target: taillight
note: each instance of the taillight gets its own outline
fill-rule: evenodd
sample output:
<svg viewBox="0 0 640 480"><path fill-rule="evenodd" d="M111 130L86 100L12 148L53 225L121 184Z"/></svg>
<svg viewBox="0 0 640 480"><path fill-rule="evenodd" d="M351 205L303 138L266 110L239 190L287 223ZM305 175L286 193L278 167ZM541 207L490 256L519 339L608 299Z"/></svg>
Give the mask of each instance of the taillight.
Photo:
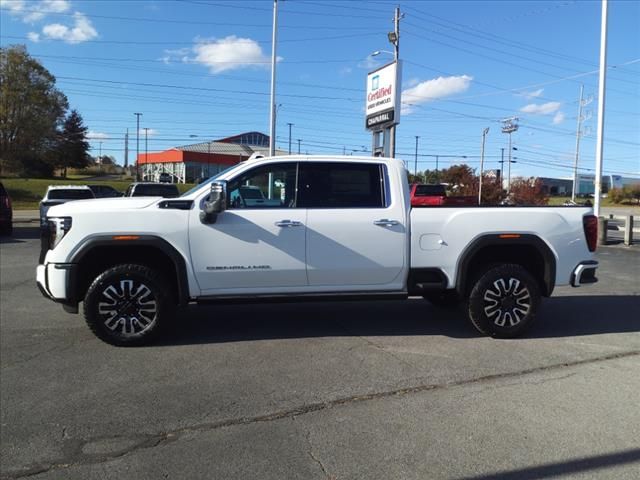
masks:
<svg viewBox="0 0 640 480"><path fill-rule="evenodd" d="M598 226L598 218L594 215L585 215L583 218L583 226L586 240L588 248L590 252L595 252L597 244Z"/></svg>

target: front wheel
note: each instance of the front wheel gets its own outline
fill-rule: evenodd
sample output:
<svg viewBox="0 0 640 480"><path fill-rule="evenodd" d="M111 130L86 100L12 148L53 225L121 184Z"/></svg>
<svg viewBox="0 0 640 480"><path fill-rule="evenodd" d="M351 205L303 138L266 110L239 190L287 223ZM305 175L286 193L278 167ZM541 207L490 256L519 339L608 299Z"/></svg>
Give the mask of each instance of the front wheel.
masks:
<svg viewBox="0 0 640 480"><path fill-rule="evenodd" d="M107 343L118 346L136 346L151 343L172 318L175 305L166 280L161 274L147 267L133 264L122 264L106 270L94 280L88 290L84 300L84 314L86 322L96 336Z"/></svg>
<svg viewBox="0 0 640 480"><path fill-rule="evenodd" d="M512 264L504 264L492 268L480 277L473 286L468 302L468 317L476 329L482 333L499 338L513 338L525 331L534 321L541 298L538 284L531 274L520 265Z"/></svg>

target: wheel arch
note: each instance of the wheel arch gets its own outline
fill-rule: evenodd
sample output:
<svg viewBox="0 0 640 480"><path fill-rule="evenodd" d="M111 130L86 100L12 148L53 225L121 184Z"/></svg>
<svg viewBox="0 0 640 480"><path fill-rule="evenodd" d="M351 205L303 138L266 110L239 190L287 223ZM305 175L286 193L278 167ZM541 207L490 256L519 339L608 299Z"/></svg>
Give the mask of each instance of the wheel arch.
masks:
<svg viewBox="0 0 640 480"><path fill-rule="evenodd" d="M133 263L143 265L163 272L170 282L178 305L184 305L190 301L186 263L183 256L168 242L160 237L147 235L121 235L119 236L101 236L93 237L85 242L71 257L70 263L75 264L73 276L69 281L69 290L75 303L81 301L91 282L98 274L107 269L121 263Z"/></svg>
<svg viewBox="0 0 640 480"><path fill-rule="evenodd" d="M474 278L477 272L486 266L497 263L512 263L520 265L536 278L543 296L550 296L555 287L556 267L556 257L548 245L541 238L533 234L502 233L483 235L472 241L462 253L456 269L456 289L460 295L465 296L469 291L470 283Z"/></svg>

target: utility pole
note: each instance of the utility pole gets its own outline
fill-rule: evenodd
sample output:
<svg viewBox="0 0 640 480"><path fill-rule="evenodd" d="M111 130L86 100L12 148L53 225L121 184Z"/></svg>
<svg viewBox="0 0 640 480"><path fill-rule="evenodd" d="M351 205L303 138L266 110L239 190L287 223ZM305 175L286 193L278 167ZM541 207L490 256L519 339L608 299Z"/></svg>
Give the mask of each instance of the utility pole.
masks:
<svg viewBox="0 0 640 480"><path fill-rule="evenodd" d="M128 166L128 150L129 136L128 127L125 134L124 159L124 165L125 173Z"/></svg>
<svg viewBox="0 0 640 480"><path fill-rule="evenodd" d="M400 8L396 6L394 18L394 35L388 37L394 46L394 59L396 63L396 70L398 67L400 35L400 20L404 15L400 13ZM394 158L396 149L396 125L392 125L389 132L389 147L390 157ZM402 106L398 105L395 107L400 110ZM396 85L395 88L400 88L400 85Z"/></svg>
<svg viewBox="0 0 640 480"><path fill-rule="evenodd" d="M482 201L481 200L482 189L483 175L484 155L485 149L485 144L486 136L489 131L489 126L483 130L482 137L481 159L480 164L479 188L478 195L478 205L481 205Z"/></svg>
<svg viewBox="0 0 640 480"><path fill-rule="evenodd" d="M136 114L137 119L136 140L136 181L140 181L139 166L139 140L140 126L139 128L140 122L140 116L144 114L141 113L134 113L135 116Z"/></svg>
<svg viewBox="0 0 640 480"><path fill-rule="evenodd" d="M288 149L288 153L290 156L292 151L291 148L291 143L292 137L291 139L292 129L293 123L287 123L287 124L289 128L289 140Z"/></svg>
<svg viewBox="0 0 640 480"><path fill-rule="evenodd" d="M415 153L414 172L414 177L417 177L417 171L418 151L418 142L420 137L416 135L415 138Z"/></svg>
<svg viewBox="0 0 640 480"><path fill-rule="evenodd" d="M576 145L573 175L572 195L571 198L572 202L576 202L575 201L577 182L577 173L579 158L579 147L581 134L582 122L583 95L584 91L584 85L581 85L580 92L579 104L578 109L577 128L576 133Z"/></svg>
<svg viewBox="0 0 640 480"><path fill-rule="evenodd" d="M507 133L509 136L509 148L508 163L509 161L508 170L507 189L507 193L510 193L511 166L512 160L512 138L511 134L516 131L517 131L519 127L517 123L518 121L518 117L512 117L502 120L503 125L502 129L502 133Z"/></svg>
<svg viewBox="0 0 640 480"><path fill-rule="evenodd" d="M604 113L605 103L606 66L607 48L607 18L608 14L607 10L608 4L608 0L602 0L601 27L600 62L599 71L598 115L597 124L596 159L595 184L594 205L594 214L599 217L602 183L603 145L604 125L605 111Z"/></svg>
<svg viewBox="0 0 640 480"><path fill-rule="evenodd" d="M99 141L99 157L98 157L100 160L100 164L102 164L102 157L101 153L102 145L103 142L101 141Z"/></svg>
<svg viewBox="0 0 640 480"><path fill-rule="evenodd" d="M439 178L439 155L435 155L436 159L436 164L435 168L436 172L435 171L436 177L436 182L439 183L440 183Z"/></svg>
<svg viewBox="0 0 640 480"><path fill-rule="evenodd" d="M272 49L271 68L271 81L270 104L270 133L269 156L275 156L276 126L275 122L276 110L275 96L276 68L276 53L277 31L277 22L278 0L274 0L273 5Z"/></svg>
<svg viewBox="0 0 640 480"><path fill-rule="evenodd" d="M298 147L298 154L302 153L301 152L301 139L297 139Z"/></svg>
<svg viewBox="0 0 640 480"><path fill-rule="evenodd" d="M500 189L501 188L502 190L503 186L504 166L504 148L501 148L501 158L500 162L501 166L499 176Z"/></svg>

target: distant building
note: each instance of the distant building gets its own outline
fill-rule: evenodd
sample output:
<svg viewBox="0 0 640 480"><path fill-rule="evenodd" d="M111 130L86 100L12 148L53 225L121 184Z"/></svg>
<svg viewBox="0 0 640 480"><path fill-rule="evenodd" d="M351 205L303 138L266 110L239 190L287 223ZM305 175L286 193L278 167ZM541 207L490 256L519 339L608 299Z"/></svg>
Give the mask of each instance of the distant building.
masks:
<svg viewBox="0 0 640 480"><path fill-rule="evenodd" d="M175 147L161 152L140 153L137 159L142 179L149 181L157 181L161 173L168 173L172 176L175 183L196 183L202 179L208 178L229 167L247 159L253 154L257 153L267 156L269 152L269 137L259 132L248 132L214 141ZM276 151L276 155L282 155L287 152Z"/></svg>

